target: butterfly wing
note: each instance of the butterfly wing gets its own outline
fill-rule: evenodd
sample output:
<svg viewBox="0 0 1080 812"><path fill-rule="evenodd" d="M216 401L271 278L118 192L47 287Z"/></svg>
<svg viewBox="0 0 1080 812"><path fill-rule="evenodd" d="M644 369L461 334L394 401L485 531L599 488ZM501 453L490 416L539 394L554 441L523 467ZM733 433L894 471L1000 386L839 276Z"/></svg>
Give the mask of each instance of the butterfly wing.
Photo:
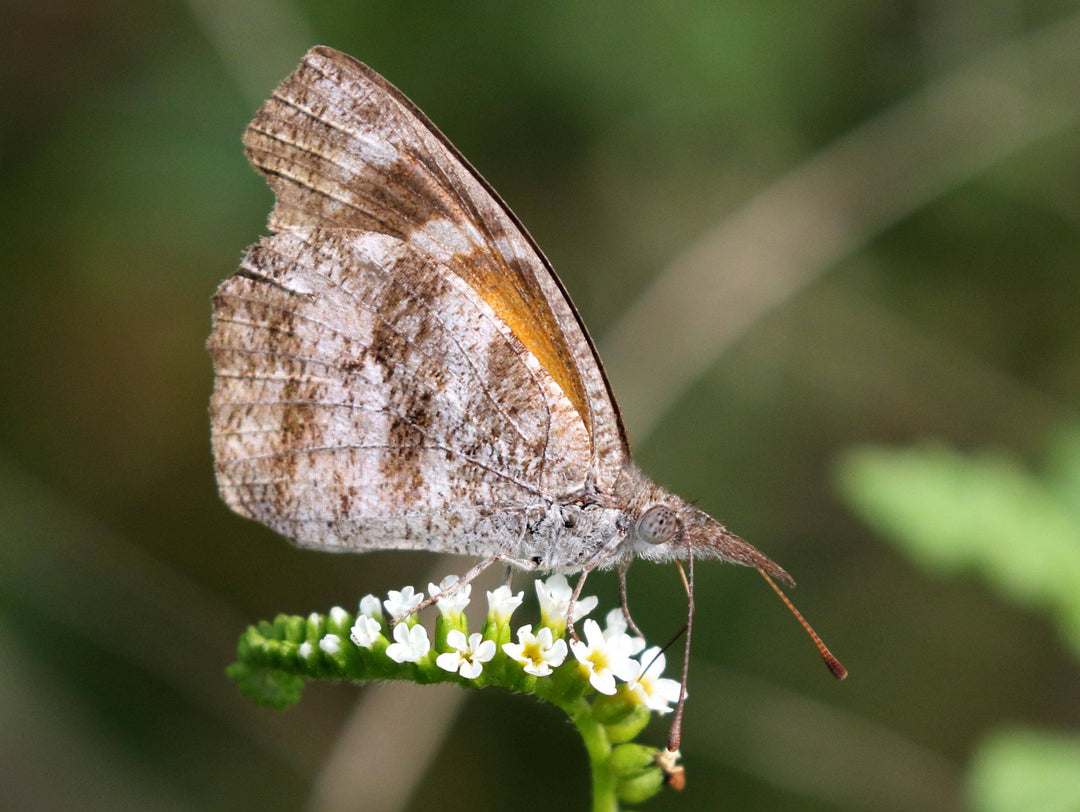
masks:
<svg viewBox="0 0 1080 812"><path fill-rule="evenodd" d="M249 250L238 272L221 284L215 297L214 326L208 345L217 370L211 408L216 471L222 496L234 510L264 523L301 544L332 549L417 547L482 555L504 552L524 532L525 510L550 498L553 485L586 478L590 460L590 440L577 412L556 383L489 306L461 277L411 244L394 236L349 228L296 227L266 239Z"/></svg>
<svg viewBox="0 0 1080 812"><path fill-rule="evenodd" d="M591 442L589 475L602 489L613 485L629 455L625 432L601 364L581 320L546 259L506 205L426 117L403 94L367 66L331 48L313 48L256 115L244 136L249 161L269 179L277 200L269 225L277 232L308 226L357 229L394 236L443 264L473 289L551 376L582 420ZM580 484L566 481L565 492Z"/></svg>

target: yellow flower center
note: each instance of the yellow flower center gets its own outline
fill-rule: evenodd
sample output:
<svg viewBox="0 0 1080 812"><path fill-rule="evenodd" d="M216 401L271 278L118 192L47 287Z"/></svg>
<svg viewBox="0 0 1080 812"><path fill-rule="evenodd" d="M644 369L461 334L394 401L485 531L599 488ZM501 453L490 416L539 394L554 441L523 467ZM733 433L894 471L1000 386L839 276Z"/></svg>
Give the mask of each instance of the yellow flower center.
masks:
<svg viewBox="0 0 1080 812"><path fill-rule="evenodd" d="M532 642L527 644L526 644L523 650L523 656L531 661L534 665L538 666L542 664L544 659L540 646L537 642Z"/></svg>

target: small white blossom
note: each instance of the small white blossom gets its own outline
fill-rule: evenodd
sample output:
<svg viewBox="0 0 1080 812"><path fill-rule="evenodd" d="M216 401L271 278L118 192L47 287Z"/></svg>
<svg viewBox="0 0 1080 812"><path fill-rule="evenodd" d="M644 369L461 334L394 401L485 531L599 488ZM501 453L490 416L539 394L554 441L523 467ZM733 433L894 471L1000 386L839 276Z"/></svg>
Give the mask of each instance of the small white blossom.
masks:
<svg viewBox="0 0 1080 812"><path fill-rule="evenodd" d="M430 649L430 644L425 627L419 624L410 627L406 624L400 623L394 627L393 635L395 642L390 644L386 650L386 655L397 663L415 662L424 657Z"/></svg>
<svg viewBox="0 0 1080 812"><path fill-rule="evenodd" d="M466 584L451 591L437 600L437 605L442 615L447 616L459 614L464 611L470 601L472 584ZM432 599L451 589L460 579L455 575L448 575L437 585L429 582L428 589L429 594Z"/></svg>
<svg viewBox="0 0 1080 812"><path fill-rule="evenodd" d="M523 600L524 592L518 592L515 596L508 586L502 585L495 590L486 592L489 608L489 617L496 623L500 625L506 624L515 610L519 607Z"/></svg>
<svg viewBox="0 0 1080 812"><path fill-rule="evenodd" d="M534 582L541 609L541 623L546 626L563 628L567 621L567 613L573 592L565 575L557 573L544 580L538 580ZM598 605L598 600L595 596L579 597L575 604L574 617L571 622L576 622L590 613Z"/></svg>
<svg viewBox="0 0 1080 812"><path fill-rule="evenodd" d="M570 641L570 648L589 674L589 680L594 689L602 694L611 695L616 691L616 677L625 681L632 679L638 675L640 665L630 658L632 644L628 635L617 635L607 640L596 620L585 620L583 630L588 643L578 640Z"/></svg>
<svg viewBox="0 0 1080 812"><path fill-rule="evenodd" d="M553 634L550 628L542 627L537 635L532 634L532 625L525 625L517 631L518 643L511 642L503 644L503 651L512 659L522 664L525 672L538 677L548 676L565 661L567 654L567 645L564 639L553 640Z"/></svg>
<svg viewBox="0 0 1080 812"><path fill-rule="evenodd" d="M378 620L383 617L382 604L378 597L369 593L363 597L359 604L359 610L361 615Z"/></svg>
<svg viewBox="0 0 1080 812"><path fill-rule="evenodd" d="M298 650L300 657L306 660L310 658L313 650L313 646L310 642L306 641L301 643Z"/></svg>
<svg viewBox="0 0 1080 812"><path fill-rule="evenodd" d="M401 591L393 590L388 591L388 597L383 603L391 619L396 620L403 618L413 612L419 604L423 602L424 596L422 592L417 593L411 585L404 587Z"/></svg>
<svg viewBox="0 0 1080 812"><path fill-rule="evenodd" d="M466 639L464 633L454 628L447 635L447 643L453 650L439 655L436 659L436 664L446 671L459 673L465 679L476 679L482 672L484 663L488 662L495 656L496 646L493 640L483 640L481 633L473 633Z"/></svg>
<svg viewBox="0 0 1080 812"><path fill-rule="evenodd" d="M616 636L625 634L628 635L631 642L631 647L630 654L633 655L643 650L646 646L646 642L643 638L634 636L629 636L627 631L629 627L624 612L620 607L612 610L606 615L605 622L604 637L609 640Z"/></svg>
<svg viewBox="0 0 1080 812"><path fill-rule="evenodd" d="M652 647L641 654L640 661L636 663L639 673L629 681L629 688L642 699L648 708L660 714L665 714L671 711L670 704L679 702L681 685L678 681L660 677L666 666L666 660L659 647Z"/></svg>
<svg viewBox="0 0 1080 812"><path fill-rule="evenodd" d="M346 623L348 619L348 614L345 609L339 606L335 606L330 610L329 614L331 621L340 627Z"/></svg>
<svg viewBox="0 0 1080 812"><path fill-rule="evenodd" d="M380 623L375 619L361 614L356 620L350 632L350 639L359 647L370 649L374 643L378 640L381 634L381 628Z"/></svg>
<svg viewBox="0 0 1080 812"><path fill-rule="evenodd" d="M332 655L336 654L340 651L341 645L341 638L335 634L326 634L319 642L319 647L326 653Z"/></svg>

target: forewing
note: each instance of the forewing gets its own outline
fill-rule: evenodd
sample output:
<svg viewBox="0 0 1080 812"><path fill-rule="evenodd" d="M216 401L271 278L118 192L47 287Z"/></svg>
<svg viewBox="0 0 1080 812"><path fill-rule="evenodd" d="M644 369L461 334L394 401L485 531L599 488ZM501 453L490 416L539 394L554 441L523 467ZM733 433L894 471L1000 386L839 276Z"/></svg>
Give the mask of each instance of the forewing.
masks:
<svg viewBox="0 0 1080 812"><path fill-rule="evenodd" d="M250 162L268 178L278 200L269 225L278 231L311 226L352 228L392 235L429 254L467 283L549 373L580 416L591 436L592 475L600 485L612 485L629 453L619 415L595 350L567 295L542 254L505 204L435 127L404 95L368 67L340 52L319 46L308 53L295 73L285 80L253 119L244 137Z"/></svg>
<svg viewBox="0 0 1080 812"><path fill-rule="evenodd" d="M234 510L264 523L301 544L326 548L413 547L480 554L504 551L523 530L524 508L541 503L552 482L583 481L591 462L587 429L558 385L488 305L460 277L411 244L393 236L347 228L296 228L253 246L237 273L221 284L215 297L214 326L208 345L217 371L211 409L216 470L222 496ZM560 453L548 453L554 437Z"/></svg>

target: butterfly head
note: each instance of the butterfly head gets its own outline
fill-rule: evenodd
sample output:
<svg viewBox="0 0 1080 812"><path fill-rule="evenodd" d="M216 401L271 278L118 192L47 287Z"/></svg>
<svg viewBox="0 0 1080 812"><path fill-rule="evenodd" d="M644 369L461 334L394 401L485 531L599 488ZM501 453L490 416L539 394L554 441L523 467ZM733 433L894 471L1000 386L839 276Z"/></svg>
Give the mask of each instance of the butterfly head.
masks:
<svg viewBox="0 0 1080 812"><path fill-rule="evenodd" d="M794 586L795 582L782 568L750 544L728 530L705 512L678 497L658 490L652 494L652 501L642 506L632 529L635 551L639 557L656 561L685 560L691 555L699 559L721 559L728 562L761 569L787 586Z"/></svg>

